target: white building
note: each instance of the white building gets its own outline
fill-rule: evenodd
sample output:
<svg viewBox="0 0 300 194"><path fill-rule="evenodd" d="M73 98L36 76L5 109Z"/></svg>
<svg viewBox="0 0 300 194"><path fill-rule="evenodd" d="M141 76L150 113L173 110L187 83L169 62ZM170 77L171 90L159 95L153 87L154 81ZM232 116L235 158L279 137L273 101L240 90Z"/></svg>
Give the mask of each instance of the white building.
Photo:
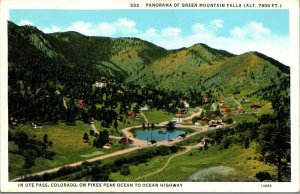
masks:
<svg viewBox="0 0 300 194"><path fill-rule="evenodd" d="M139 108L140 111L146 111L150 108L146 105L144 106Z"/></svg>
<svg viewBox="0 0 300 194"><path fill-rule="evenodd" d="M104 82L99 81L101 82L97 81L95 82L95 86L99 88L103 88L107 86L107 84L108 83Z"/></svg>
<svg viewBox="0 0 300 194"><path fill-rule="evenodd" d="M188 109L190 106L188 102L185 101L183 102L186 109Z"/></svg>
<svg viewBox="0 0 300 194"><path fill-rule="evenodd" d="M170 121L176 124L180 124L182 121L182 119L180 118L174 118Z"/></svg>

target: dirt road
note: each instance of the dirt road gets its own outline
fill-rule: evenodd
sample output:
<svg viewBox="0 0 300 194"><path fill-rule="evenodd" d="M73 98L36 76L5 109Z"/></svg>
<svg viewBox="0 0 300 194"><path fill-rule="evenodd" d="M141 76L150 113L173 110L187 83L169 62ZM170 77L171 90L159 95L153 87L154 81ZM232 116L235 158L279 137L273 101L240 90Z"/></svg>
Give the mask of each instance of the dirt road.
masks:
<svg viewBox="0 0 300 194"><path fill-rule="evenodd" d="M73 163L61 166L51 169L35 173L29 175L32 176L37 175L41 175L45 173L50 173L58 171L60 168L68 166L72 166L70 167L81 165L83 161L92 162L99 160L101 160L112 157L124 154L140 149L142 149L139 147L132 147L130 148L118 151L108 154L104 155L89 159ZM21 179L23 177L19 177L12 180L10 181L17 181Z"/></svg>
<svg viewBox="0 0 300 194"><path fill-rule="evenodd" d="M187 121L192 119L193 117L201 115L201 114L203 110L201 107L198 107L199 109L200 110L187 117L181 119L184 121Z"/></svg>
<svg viewBox="0 0 300 194"><path fill-rule="evenodd" d="M203 147L203 143L201 142L196 145L192 146L185 146L186 149L183 151L175 154L168 158L168 159L164 165L159 169L153 172L146 174L142 176L140 176L133 180L136 181L146 177L156 174L162 171L168 166L172 159L180 155L182 155L188 152L192 149L194 148L198 148Z"/></svg>

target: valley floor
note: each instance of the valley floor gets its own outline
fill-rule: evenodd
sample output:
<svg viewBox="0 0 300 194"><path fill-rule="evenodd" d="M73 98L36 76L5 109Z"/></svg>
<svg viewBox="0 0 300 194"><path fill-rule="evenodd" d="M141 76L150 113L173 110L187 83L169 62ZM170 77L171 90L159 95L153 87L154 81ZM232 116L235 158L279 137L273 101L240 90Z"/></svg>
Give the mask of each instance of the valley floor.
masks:
<svg viewBox="0 0 300 194"><path fill-rule="evenodd" d="M41 138L45 134L49 134L49 139L53 141L55 145L51 149L56 152L55 160L48 160L40 158L36 159L36 165L27 172L23 172L22 167L24 160L20 155L14 153L16 146L12 141L9 146L10 150L9 156L10 164L10 179L18 181L24 173L31 174L40 175L46 172L54 172L65 166L75 166L79 165L84 161L95 161L100 160L104 161L110 158L114 158L131 152L135 152L148 146L146 141L135 139L130 130L140 127L142 122L146 121L159 123L158 126L163 126L174 116L164 112L155 110L150 110L143 113L143 120L138 121L132 119L124 125L121 125L123 134L127 137L134 139L133 147L122 145L118 145L118 141L121 137L117 135L111 135L115 145L110 149L101 149L93 147L90 143L84 142L82 139L83 133L92 128L95 131L100 129L99 123L94 123L90 126L78 121L76 126L69 127L64 124L60 124L53 126L46 126L41 130L32 131L31 126L22 126L22 129L34 134ZM199 140L199 134L204 134L209 131L208 125L203 126L187 125L178 125L175 127L184 128L190 128L195 131L188 134L184 141L177 139L171 142L165 141L158 142L158 145L172 145L176 144L184 146L185 150L173 155L155 157L145 164L141 164L137 166L131 164L130 169L132 173L128 176L122 176L119 172L111 174L111 180L129 181L133 180L140 181L186 181L189 175L205 168L219 166L228 166L238 170L250 177L254 176L256 172L264 170L272 172L272 167L267 166L258 161L253 146L246 150L238 147L230 148L227 150L219 150L214 147L204 151L194 150L202 145L195 142ZM228 114L240 123L240 119L250 120L255 119L251 114L251 110L248 104L244 104L245 109L247 110L247 114L235 114ZM203 108L199 108L190 114L182 120L191 120L193 117L202 114ZM228 105L241 107L242 105L234 99L230 98L225 98ZM269 112L270 108L265 102L266 108L262 109L263 112ZM115 132L112 128L110 134L115 134Z"/></svg>

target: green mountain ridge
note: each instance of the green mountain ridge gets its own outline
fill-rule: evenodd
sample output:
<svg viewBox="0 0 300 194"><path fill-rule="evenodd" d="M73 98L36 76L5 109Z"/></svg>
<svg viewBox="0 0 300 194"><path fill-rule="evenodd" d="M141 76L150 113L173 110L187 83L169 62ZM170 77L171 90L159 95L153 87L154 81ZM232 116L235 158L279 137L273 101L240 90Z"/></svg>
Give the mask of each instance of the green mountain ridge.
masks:
<svg viewBox="0 0 300 194"><path fill-rule="evenodd" d="M212 91L230 93L240 93L249 94L266 87L271 84L279 83L282 77L289 77L289 67L282 64L274 59L260 53L253 51L239 55L235 55L226 51L212 48L204 44L200 43L187 48L182 48L174 50L167 50L152 43L136 38L117 38L86 36L79 33L71 31L45 34L34 26L18 26L11 22L8 22L9 46L9 66L13 69L16 67L27 66L21 71L42 72L34 68L42 68L43 64L50 64L56 68L61 68L76 72L85 71L90 75L90 79L83 81L91 83L95 82L101 76L109 77L125 83L155 87L160 90L185 92L191 90ZM63 75L60 74L55 76L55 82L59 83Z"/></svg>

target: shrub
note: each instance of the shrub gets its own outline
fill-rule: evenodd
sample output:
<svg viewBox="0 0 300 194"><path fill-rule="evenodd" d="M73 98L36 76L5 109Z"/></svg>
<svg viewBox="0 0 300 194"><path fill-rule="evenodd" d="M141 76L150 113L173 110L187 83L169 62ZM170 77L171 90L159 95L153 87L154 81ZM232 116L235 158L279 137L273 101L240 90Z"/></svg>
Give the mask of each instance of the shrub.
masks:
<svg viewBox="0 0 300 194"><path fill-rule="evenodd" d="M249 148L250 143L249 138L246 138L243 143L245 149Z"/></svg>
<svg viewBox="0 0 300 194"><path fill-rule="evenodd" d="M109 178L109 171L103 167L94 166L92 169L91 174L92 178L90 179L93 181L107 181Z"/></svg>
<svg viewBox="0 0 300 194"><path fill-rule="evenodd" d="M46 151L45 154L45 158L51 160L53 160L53 156L54 157L56 153L52 151Z"/></svg>
<svg viewBox="0 0 300 194"><path fill-rule="evenodd" d="M233 123L233 119L231 118L229 118L225 121L229 124L232 124Z"/></svg>
<svg viewBox="0 0 300 194"><path fill-rule="evenodd" d="M125 176L127 176L131 173L130 170L129 166L127 165L123 165L120 171L121 174Z"/></svg>
<svg viewBox="0 0 300 194"><path fill-rule="evenodd" d="M52 179L52 174L46 172L46 174L45 172L42 176L42 180L44 181L48 181Z"/></svg>
<svg viewBox="0 0 300 194"><path fill-rule="evenodd" d="M230 136L225 136L227 137L223 138L221 144L223 149L228 149L231 144L232 143L231 138Z"/></svg>

